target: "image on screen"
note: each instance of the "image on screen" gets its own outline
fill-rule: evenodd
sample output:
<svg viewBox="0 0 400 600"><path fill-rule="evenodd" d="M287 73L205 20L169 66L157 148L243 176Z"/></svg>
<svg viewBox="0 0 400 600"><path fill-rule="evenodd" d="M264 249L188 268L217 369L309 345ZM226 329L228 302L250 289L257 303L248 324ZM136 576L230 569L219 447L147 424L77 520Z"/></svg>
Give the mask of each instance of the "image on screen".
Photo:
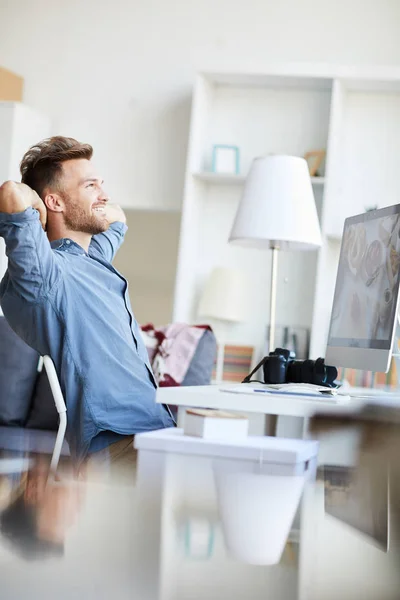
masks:
<svg viewBox="0 0 400 600"><path fill-rule="evenodd" d="M329 336L329 346L352 346L362 348L389 349L391 342L394 315L397 305L400 264L400 205L356 217L346 220L339 263Z"/></svg>

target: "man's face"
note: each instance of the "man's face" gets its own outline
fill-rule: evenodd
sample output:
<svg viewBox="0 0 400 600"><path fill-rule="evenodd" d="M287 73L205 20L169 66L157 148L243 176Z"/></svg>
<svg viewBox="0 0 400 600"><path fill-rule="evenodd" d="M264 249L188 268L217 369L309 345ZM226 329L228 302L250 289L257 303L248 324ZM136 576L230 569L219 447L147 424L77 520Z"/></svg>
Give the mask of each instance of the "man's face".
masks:
<svg viewBox="0 0 400 600"><path fill-rule="evenodd" d="M62 165L63 174L60 182L62 190L58 193L62 198L64 205L63 213L65 225L72 231L76 231L95 235L107 230L108 224L105 213L105 206L108 201L108 197L103 188L103 179L97 174L92 162L86 159L75 159L64 162Z"/></svg>

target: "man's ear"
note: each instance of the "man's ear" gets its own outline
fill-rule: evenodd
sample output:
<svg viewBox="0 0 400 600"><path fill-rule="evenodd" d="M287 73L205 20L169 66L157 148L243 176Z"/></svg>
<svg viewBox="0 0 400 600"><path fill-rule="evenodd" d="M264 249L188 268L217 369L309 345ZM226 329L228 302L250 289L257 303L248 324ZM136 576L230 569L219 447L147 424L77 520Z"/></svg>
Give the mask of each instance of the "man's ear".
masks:
<svg viewBox="0 0 400 600"><path fill-rule="evenodd" d="M55 193L46 193L43 200L45 205L47 209L53 212L63 212L64 208L64 202L62 198L59 194Z"/></svg>

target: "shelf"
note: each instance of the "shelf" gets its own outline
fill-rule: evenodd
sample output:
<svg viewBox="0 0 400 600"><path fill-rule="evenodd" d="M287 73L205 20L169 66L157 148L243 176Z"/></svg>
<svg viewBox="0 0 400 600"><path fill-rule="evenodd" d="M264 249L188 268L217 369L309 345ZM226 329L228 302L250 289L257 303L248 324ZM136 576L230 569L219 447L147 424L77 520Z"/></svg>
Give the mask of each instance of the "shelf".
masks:
<svg viewBox="0 0 400 600"><path fill-rule="evenodd" d="M243 175L229 174L210 172L205 171L203 172L197 172L192 175L197 179L209 183L223 185L240 185L244 183L247 177Z"/></svg>
<svg viewBox="0 0 400 600"><path fill-rule="evenodd" d="M222 185L243 185L246 179L246 175L241 175L218 173L213 172L209 171L199 172L193 173L193 177L204 182L213 184ZM324 185L325 181L325 177L312 177L311 181L313 185Z"/></svg>

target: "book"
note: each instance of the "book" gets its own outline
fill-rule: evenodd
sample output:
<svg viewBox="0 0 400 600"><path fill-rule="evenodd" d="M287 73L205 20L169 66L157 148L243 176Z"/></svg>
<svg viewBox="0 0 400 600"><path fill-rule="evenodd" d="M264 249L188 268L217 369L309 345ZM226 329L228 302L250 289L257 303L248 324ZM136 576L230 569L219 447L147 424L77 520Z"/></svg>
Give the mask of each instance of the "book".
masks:
<svg viewBox="0 0 400 600"><path fill-rule="evenodd" d="M219 410L207 409L187 409L185 414L184 425L184 435L188 436L199 437L206 439L231 440L246 438L248 434L249 422L246 416Z"/></svg>

